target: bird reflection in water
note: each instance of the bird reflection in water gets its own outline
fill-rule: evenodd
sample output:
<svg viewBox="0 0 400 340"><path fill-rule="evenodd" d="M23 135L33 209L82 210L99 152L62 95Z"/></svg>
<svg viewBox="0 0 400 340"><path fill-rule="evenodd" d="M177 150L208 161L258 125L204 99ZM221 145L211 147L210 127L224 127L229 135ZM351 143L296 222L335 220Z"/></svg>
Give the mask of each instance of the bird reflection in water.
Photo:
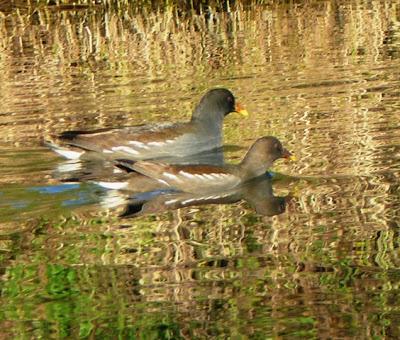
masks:
<svg viewBox="0 0 400 340"><path fill-rule="evenodd" d="M149 193L133 195L127 199L125 209L120 217L130 217L159 213L169 210L175 210L181 208L213 204L232 204L241 201L246 201L258 214L266 216L272 216L282 214L286 210L286 205L291 198L289 195L284 197L274 196L271 175L267 174L253 179L236 188L211 194L197 194L179 192L155 193L153 196Z"/></svg>

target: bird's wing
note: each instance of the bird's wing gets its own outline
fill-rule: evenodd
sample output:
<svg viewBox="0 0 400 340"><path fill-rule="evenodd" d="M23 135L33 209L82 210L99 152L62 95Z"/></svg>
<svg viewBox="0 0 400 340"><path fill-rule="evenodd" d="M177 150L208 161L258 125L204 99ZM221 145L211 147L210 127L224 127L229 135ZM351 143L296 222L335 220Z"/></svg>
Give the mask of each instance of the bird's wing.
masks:
<svg viewBox="0 0 400 340"><path fill-rule="evenodd" d="M228 170L223 168L209 165L200 165L184 166L172 165L147 161L139 161L130 166L131 168L168 186L177 189L187 192L210 192L229 189L241 184L241 178Z"/></svg>
<svg viewBox="0 0 400 340"><path fill-rule="evenodd" d="M144 158L154 158L162 156L165 150L177 143L182 137L184 133L190 133L185 123L177 124L145 125L112 129L104 129L87 132L81 131L70 131L62 133L58 138L65 144L80 148L85 150L99 152L106 156L114 158L118 156L130 157L139 159Z"/></svg>

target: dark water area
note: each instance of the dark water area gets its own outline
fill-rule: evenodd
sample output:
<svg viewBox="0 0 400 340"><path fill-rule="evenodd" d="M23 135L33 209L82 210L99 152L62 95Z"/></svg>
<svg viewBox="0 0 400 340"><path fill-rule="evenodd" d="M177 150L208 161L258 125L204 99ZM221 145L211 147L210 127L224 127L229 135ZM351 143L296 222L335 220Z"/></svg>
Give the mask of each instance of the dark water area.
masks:
<svg viewBox="0 0 400 340"><path fill-rule="evenodd" d="M0 326L0 338L209 339L284 339L311 338L400 339L400 188L400 3L396 1L308 1L304 2L250 1L200 3L112 1L51 2L22 1L0 2ZM257 137L274 135L298 158L295 162L276 161L271 174L238 191L227 192L222 201L210 196L197 206L196 197L167 192L165 196L145 197L148 204L142 207L143 195L127 201L127 193L102 188L91 181L66 182L64 177L85 171L93 164L65 161L42 143L48 136L67 130L88 130L148 123L188 120L195 105L209 88L228 87L251 114L246 118L231 113L224 121L224 157L228 163L238 163Z"/></svg>

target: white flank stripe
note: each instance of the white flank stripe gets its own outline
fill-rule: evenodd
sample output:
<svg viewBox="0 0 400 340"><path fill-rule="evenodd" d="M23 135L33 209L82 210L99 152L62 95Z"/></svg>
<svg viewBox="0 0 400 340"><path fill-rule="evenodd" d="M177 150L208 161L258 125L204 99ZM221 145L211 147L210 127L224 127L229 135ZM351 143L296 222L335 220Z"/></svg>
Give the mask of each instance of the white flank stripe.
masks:
<svg viewBox="0 0 400 340"><path fill-rule="evenodd" d="M148 143L147 144L147 145L152 146L162 146L166 144L165 142L150 142Z"/></svg>
<svg viewBox="0 0 400 340"><path fill-rule="evenodd" d="M211 200L212 199L219 199L222 197L220 196L217 195L213 196L209 196L205 199Z"/></svg>
<svg viewBox="0 0 400 340"><path fill-rule="evenodd" d="M186 200L185 200L180 203L185 204L186 204L190 203L194 201L197 201L199 199L188 199Z"/></svg>
<svg viewBox="0 0 400 340"><path fill-rule="evenodd" d="M67 150L69 149L54 148L53 150L60 155L68 159L75 159L73 160L79 159L84 152L84 151L79 152L77 151Z"/></svg>
<svg viewBox="0 0 400 340"><path fill-rule="evenodd" d="M173 200L169 200L164 203L167 205L169 205L174 203L178 201L177 199L171 199Z"/></svg>
<svg viewBox="0 0 400 340"><path fill-rule="evenodd" d="M199 179L203 180L206 179L207 179L204 175L198 174L194 175Z"/></svg>
<svg viewBox="0 0 400 340"><path fill-rule="evenodd" d="M190 179L194 179L195 177L195 176L191 174L181 170L179 173L179 174L183 175L183 176L188 178Z"/></svg>
<svg viewBox="0 0 400 340"><path fill-rule="evenodd" d="M167 182L161 179L157 179L157 181L167 186L170 186Z"/></svg>
<svg viewBox="0 0 400 340"><path fill-rule="evenodd" d="M163 174L162 175L167 178L174 180L178 182L182 182L182 180L177 176L167 172L163 172Z"/></svg>
<svg viewBox="0 0 400 340"><path fill-rule="evenodd" d="M106 182L101 181L97 182L93 182L96 184L102 187L107 189L118 190L125 188L128 184L127 182Z"/></svg>
<svg viewBox="0 0 400 340"><path fill-rule="evenodd" d="M136 155L140 153L138 151L126 146L116 146L118 147L113 147L112 150L115 151L120 151Z"/></svg>
<svg viewBox="0 0 400 340"><path fill-rule="evenodd" d="M137 141L129 141L128 143L131 145L141 148L144 146L144 143Z"/></svg>
<svg viewBox="0 0 400 340"><path fill-rule="evenodd" d="M103 153L109 153L107 154L112 153L113 153L113 151L108 149L103 149Z"/></svg>
<svg viewBox="0 0 400 340"><path fill-rule="evenodd" d="M215 180L216 179L214 175L215 174L204 174L205 177L210 180Z"/></svg>

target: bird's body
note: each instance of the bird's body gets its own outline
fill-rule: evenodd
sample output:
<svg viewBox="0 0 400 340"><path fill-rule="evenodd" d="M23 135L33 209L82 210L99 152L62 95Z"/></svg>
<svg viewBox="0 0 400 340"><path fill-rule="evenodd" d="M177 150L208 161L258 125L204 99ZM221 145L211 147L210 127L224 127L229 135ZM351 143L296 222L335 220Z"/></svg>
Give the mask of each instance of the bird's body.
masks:
<svg viewBox="0 0 400 340"><path fill-rule="evenodd" d="M250 148L241 162L238 165L228 164L222 166L212 165L173 165L164 163L149 161L140 161L134 162L127 160L119 161L119 164L134 171L154 180L154 187L161 188L167 188L189 193L206 193L215 192L232 189L237 187L251 179L255 178L264 174L277 158L288 158L292 155L287 150L283 148L279 140L274 137L261 137ZM122 183L120 189L132 190L135 187L140 187L140 177L135 173L133 177Z"/></svg>
<svg viewBox="0 0 400 340"><path fill-rule="evenodd" d="M81 159L93 155L102 159L113 160L122 158L133 160L156 159L167 158L172 156L178 158L196 154L222 146L222 129L224 117L234 111L248 113L235 103L235 98L229 90L223 89L212 89L205 94L195 109L190 121L181 123L167 123L97 130L93 131L67 131L54 138L57 142L48 143L54 151L67 158Z"/></svg>
<svg viewBox="0 0 400 340"><path fill-rule="evenodd" d="M242 180L242 177L238 167L233 165L218 166L210 165L171 165L164 163L159 163L148 161L141 161L132 165L132 169L142 174L155 180L164 187L168 187L191 193L207 191L211 188L216 191L221 190L225 190L233 188L239 185Z"/></svg>

